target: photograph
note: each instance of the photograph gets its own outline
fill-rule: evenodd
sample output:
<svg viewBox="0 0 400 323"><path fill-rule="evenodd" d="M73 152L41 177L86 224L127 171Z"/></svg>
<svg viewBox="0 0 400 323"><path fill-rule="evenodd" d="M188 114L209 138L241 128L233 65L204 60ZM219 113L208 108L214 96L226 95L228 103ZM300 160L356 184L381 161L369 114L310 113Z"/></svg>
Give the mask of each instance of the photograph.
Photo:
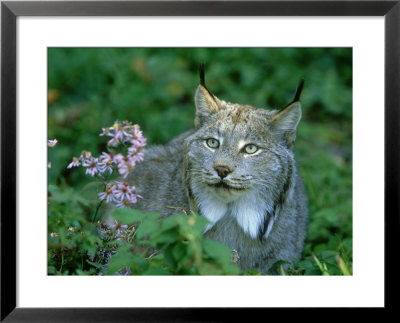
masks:
<svg viewBox="0 0 400 323"><path fill-rule="evenodd" d="M208 275L353 276L353 51L351 47L47 47L47 256L47 275L67 276L86 275Z"/></svg>
<svg viewBox="0 0 400 323"><path fill-rule="evenodd" d="M1 116L2 156L0 321L10 322L50 321L54 322L197 321L236 321L239 314L267 314L272 310L291 311L312 309L396 309L389 290L397 284L392 255L397 244L390 240L398 236L399 152L399 1L276 1L272 0L250 1L26 1L8 0L1 3Z"/></svg>

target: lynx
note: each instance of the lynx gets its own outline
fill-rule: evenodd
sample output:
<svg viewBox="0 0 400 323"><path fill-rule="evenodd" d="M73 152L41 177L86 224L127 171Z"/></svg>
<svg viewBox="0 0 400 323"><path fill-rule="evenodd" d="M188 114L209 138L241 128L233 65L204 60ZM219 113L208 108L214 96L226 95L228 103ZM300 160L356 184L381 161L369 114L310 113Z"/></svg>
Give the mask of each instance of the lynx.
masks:
<svg viewBox="0 0 400 323"><path fill-rule="evenodd" d="M145 151L144 163L139 164L129 179L142 197L134 207L139 209L159 212L166 216L176 213L178 209L189 209L194 213L204 216L210 221L204 232L205 237L219 241L238 253L240 270L255 269L263 273L268 273L275 262L282 260L288 262L300 258L306 233L307 213L306 197L301 178L297 170L293 152L293 146L296 136L296 130L301 117L301 106L299 100L303 85L303 80L298 87L293 101L281 110L270 110L255 108L251 106L231 103L219 99L206 88L204 76L204 64L200 69L200 83L195 93L196 112L193 130L183 133L165 145L153 147Z"/></svg>

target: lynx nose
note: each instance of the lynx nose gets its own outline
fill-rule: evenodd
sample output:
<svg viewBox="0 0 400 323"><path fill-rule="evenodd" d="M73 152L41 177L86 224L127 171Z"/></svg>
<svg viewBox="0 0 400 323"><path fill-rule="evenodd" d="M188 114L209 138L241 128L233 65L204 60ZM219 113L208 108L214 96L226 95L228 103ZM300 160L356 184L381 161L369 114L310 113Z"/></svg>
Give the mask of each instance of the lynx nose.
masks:
<svg viewBox="0 0 400 323"><path fill-rule="evenodd" d="M221 178L221 179L225 178L228 174L232 172L232 171L229 167L225 166L216 166L214 167L218 174Z"/></svg>

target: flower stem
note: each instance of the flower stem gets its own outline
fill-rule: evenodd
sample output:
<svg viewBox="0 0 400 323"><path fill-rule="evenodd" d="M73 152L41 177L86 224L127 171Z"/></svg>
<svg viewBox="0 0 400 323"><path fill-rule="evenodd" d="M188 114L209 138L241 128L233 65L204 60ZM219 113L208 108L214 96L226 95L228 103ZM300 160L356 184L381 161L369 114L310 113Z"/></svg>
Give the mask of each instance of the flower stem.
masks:
<svg viewBox="0 0 400 323"><path fill-rule="evenodd" d="M104 200L101 200L98 204L95 211L93 217L92 216L92 221L94 224L97 220L97 215L100 208Z"/></svg>
<svg viewBox="0 0 400 323"><path fill-rule="evenodd" d="M61 251L61 265L59 271L61 273L62 273L62 269L64 260L63 251Z"/></svg>

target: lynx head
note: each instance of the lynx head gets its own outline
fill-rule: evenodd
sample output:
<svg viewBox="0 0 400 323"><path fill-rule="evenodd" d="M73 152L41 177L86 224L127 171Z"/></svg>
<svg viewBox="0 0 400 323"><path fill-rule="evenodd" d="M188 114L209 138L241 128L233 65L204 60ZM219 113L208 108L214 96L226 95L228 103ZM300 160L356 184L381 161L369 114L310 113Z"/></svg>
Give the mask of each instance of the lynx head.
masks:
<svg viewBox="0 0 400 323"><path fill-rule="evenodd" d="M204 79L204 68L202 64L200 72L200 84L197 89L195 95L196 114L195 119L195 133L186 140L187 167L189 192L202 212L210 220L216 219L223 212L217 210L222 204L225 211L228 206L245 199L249 203L255 203L268 210L272 213L290 184L290 178L293 174L293 156L292 149L296 136L296 130L301 117L301 106L299 100L303 82L300 83L293 101L281 110L271 110L259 109L246 105L229 103L219 99L207 89ZM256 235L249 228L249 234Z"/></svg>

